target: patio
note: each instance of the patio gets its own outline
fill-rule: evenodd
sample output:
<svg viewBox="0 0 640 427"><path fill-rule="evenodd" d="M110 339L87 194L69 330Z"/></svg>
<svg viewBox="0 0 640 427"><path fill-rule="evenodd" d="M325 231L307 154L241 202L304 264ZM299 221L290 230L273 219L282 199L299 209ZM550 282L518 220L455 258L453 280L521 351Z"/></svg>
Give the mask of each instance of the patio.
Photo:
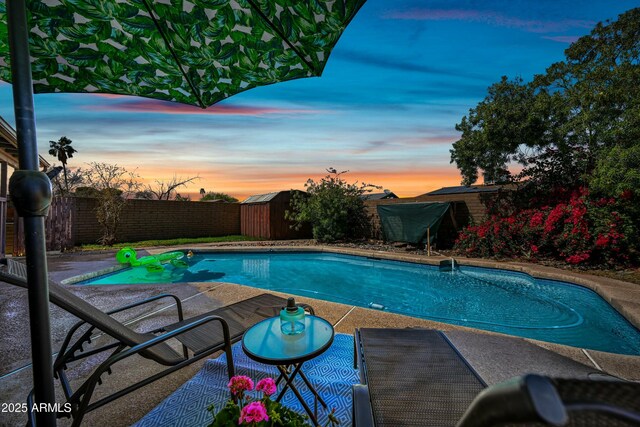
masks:
<svg viewBox="0 0 640 427"><path fill-rule="evenodd" d="M460 352L489 385L528 372L534 372L554 376L571 376L584 377L591 373L601 372L631 380L640 380L640 357L619 355L528 340L456 326L367 309L300 297L300 301L312 304L318 314L333 324L337 333L353 334L356 327L388 327L392 328L423 327L443 330ZM98 307L106 309L163 292L176 294L184 301L185 317L191 316L259 294L264 290L226 283L189 283L179 284L134 286L66 287ZM0 291L4 296L0 303L0 311L5 329L0 339L0 366L4 366L0 378L1 402L22 403L31 387L32 372L29 366L30 358L29 341L24 338L28 323L25 291L0 282ZM83 425L103 425L106 418L111 426L126 426L136 422L197 372L202 365L202 360L87 415ZM88 272L100 270L114 265L113 252L52 255L49 259L50 277L58 282ZM586 277L577 279L598 282L598 291L608 300L617 304L620 311L637 312L639 290L616 287L606 279ZM168 304L161 302L127 314L127 319L136 319L135 326L151 329L152 325L166 324L173 320L175 313L171 308L157 313L148 319L143 316L163 309ZM52 305L52 330L54 349L58 349L65 334L76 319ZM131 358L124 361L119 369L126 370L129 380L144 378L157 369L142 359ZM23 413L1 413L0 425L20 425L26 419ZM106 377L105 384L98 389L98 396L115 388L122 376ZM80 376L88 374L99 360L95 357L74 371ZM550 275L562 273L551 269L540 269L537 274ZM512 267L523 270L539 267L522 265ZM67 420L61 420L59 425L67 425ZM389 255L399 259L407 256Z"/></svg>

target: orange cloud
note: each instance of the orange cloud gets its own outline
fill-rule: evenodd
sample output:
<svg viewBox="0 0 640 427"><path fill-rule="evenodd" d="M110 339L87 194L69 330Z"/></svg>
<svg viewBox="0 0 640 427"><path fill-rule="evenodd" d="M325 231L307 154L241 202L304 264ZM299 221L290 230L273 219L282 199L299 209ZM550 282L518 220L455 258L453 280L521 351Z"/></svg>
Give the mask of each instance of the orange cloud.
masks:
<svg viewBox="0 0 640 427"><path fill-rule="evenodd" d="M175 172L177 176L185 178L199 173L200 179L187 187L183 187L177 190L182 195L190 195L192 200L200 199L199 191L201 187L207 191L224 192L242 200L252 195L292 189L299 189L304 190L304 185L308 178L318 180L327 174L320 171L311 173L307 170L302 169L286 170L271 170L260 168L234 168L216 167L215 170L195 171L188 169L180 170L174 168L170 170L148 169L139 168L138 173L145 178L146 183L152 184L159 177L171 178ZM350 183L357 181L373 184L392 191L400 197L414 197L442 187L459 185L461 179L458 171L453 165L406 170L387 170L383 171L369 170L353 170L344 175L344 179Z"/></svg>

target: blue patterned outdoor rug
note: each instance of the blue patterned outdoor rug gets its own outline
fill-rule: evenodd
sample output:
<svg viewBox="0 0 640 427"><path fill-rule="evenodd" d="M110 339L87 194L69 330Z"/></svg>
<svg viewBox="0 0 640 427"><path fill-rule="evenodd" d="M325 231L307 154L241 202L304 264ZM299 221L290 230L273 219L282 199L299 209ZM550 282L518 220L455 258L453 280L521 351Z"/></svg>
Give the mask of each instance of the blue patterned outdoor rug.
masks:
<svg viewBox="0 0 640 427"><path fill-rule="evenodd" d="M225 354L218 358L208 360L199 372L134 425L138 427L184 427L194 427L207 426L212 420L212 416L206 409L209 404L214 403L216 408L223 408L230 396L227 388L228 378ZM351 414L352 403L351 386L359 381L357 371L353 367L353 336L344 334L336 334L333 344L326 352L314 359L304 363L303 371L330 408L335 408L341 427L348 427L352 425ZM254 362L245 355L241 347L241 343L235 343L232 353L237 375L247 375L256 382L265 377L277 378L278 372L275 367ZM302 406L289 389L281 402L287 406L301 413L306 414ZM300 378L296 378L296 386L313 411L313 396ZM327 424L327 411L318 403L318 420L321 425ZM284 385L281 381L278 390Z"/></svg>

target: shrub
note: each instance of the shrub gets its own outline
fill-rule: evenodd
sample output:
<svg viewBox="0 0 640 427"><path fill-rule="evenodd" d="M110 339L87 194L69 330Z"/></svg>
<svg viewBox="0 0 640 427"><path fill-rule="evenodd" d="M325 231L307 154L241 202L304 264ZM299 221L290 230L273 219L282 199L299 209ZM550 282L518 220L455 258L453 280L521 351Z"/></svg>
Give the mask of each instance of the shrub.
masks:
<svg viewBox="0 0 640 427"><path fill-rule="evenodd" d="M218 200L222 200L226 202L233 203L240 201L236 198L229 195L225 193L219 192L208 192L202 196L200 200L203 201Z"/></svg>
<svg viewBox="0 0 640 427"><path fill-rule="evenodd" d="M561 260L572 265L626 265L637 262L637 243L628 237L637 234L637 229L632 218L624 212L629 212L630 206L635 206L632 195L624 194L617 198L591 198L586 188L582 188L573 192L569 200L546 204L534 209L522 209L504 217L493 215L480 224L469 226L460 233L455 246L458 252L467 256L510 258L547 259Z"/></svg>
<svg viewBox="0 0 640 427"><path fill-rule="evenodd" d="M364 183L347 183L341 176L349 171L338 172L330 167L327 175L317 182L309 178L305 185L306 193L295 192L291 202L291 210L286 211L285 217L294 222L294 228L298 229L305 223L310 223L312 227L313 237L322 242L333 242L339 240L361 237L369 230L369 218L366 211L362 196L365 193L379 187Z"/></svg>

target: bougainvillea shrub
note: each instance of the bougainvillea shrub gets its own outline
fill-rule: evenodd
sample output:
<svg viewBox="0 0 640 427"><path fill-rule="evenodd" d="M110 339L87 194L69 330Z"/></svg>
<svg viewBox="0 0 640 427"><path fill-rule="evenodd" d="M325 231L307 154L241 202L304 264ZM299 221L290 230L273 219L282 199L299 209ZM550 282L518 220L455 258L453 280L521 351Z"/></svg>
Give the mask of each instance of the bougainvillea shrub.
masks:
<svg viewBox="0 0 640 427"><path fill-rule="evenodd" d="M556 199L551 198L536 208L514 210L503 216L493 213L484 222L466 227L459 235L455 247L458 253L469 257L525 258L532 260L550 259L559 260L575 265L607 265L611 266L636 264L638 260L637 220L634 216L634 194L626 191L617 198L591 197L585 187L572 192L568 197Z"/></svg>

